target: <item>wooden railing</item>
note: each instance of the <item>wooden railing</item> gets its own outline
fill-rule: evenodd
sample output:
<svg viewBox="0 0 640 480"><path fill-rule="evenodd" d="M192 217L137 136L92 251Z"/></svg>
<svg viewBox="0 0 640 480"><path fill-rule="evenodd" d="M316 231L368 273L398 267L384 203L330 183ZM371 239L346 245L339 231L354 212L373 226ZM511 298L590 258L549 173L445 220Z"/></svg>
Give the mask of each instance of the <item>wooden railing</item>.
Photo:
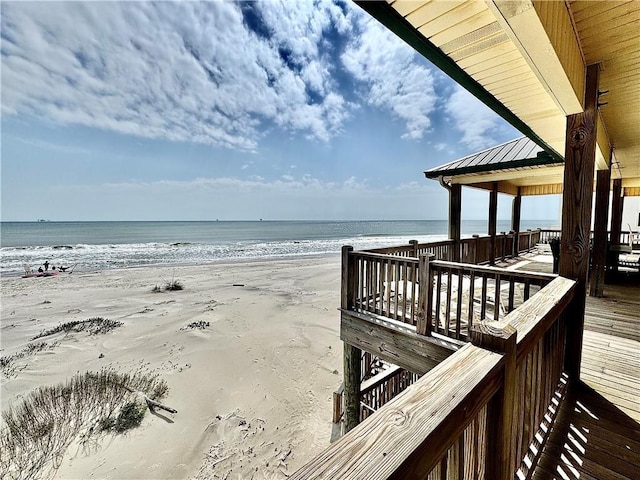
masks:
<svg viewBox="0 0 640 480"><path fill-rule="evenodd" d="M366 252L350 252L349 257L350 264L349 269L353 274L348 277L348 288L352 291L354 301L353 310L362 313L372 313L416 326L418 315L418 266L419 260L415 258Z"/></svg>
<svg viewBox="0 0 640 480"><path fill-rule="evenodd" d="M489 317L497 321L525 302L533 294L552 281L557 276L548 274L522 271L510 271L498 268L432 260L429 264L429 287L434 290L427 293L428 298L432 298L432 302L427 309L427 330L457 339L469 340L472 325Z"/></svg>
<svg viewBox="0 0 640 480"><path fill-rule="evenodd" d="M421 376L396 366L392 366L367 380L362 383L360 395L360 421L365 419L405 390L417 380Z"/></svg>
<svg viewBox="0 0 640 480"><path fill-rule="evenodd" d="M511 313L501 322L480 322L472 328L472 344L467 344L434 368L294 474L293 479L334 478L348 479L373 478L483 479L496 480L513 479L516 472L524 478L528 477L545 440L554 409L562 392L565 334L563 313L574 294L575 282L558 276L537 294Z"/></svg>
<svg viewBox="0 0 640 480"><path fill-rule="evenodd" d="M347 270L343 277L353 302L348 309L355 312L371 314L405 323L416 327L419 334L428 335L434 332L459 340L469 340L471 326L476 322L490 317L496 320L502 318L553 279L556 275L519 271L512 271L491 267L442 261L430 261L429 257L423 255L418 258L349 250Z"/></svg>
<svg viewBox="0 0 640 480"><path fill-rule="evenodd" d="M608 240L613 244L630 245L639 246L640 239L636 233L628 231L621 231L618 240L611 239L611 232L608 232ZM542 229L540 232L540 243L549 243L549 240L553 238L561 238L561 230L557 229ZM591 240L595 232L591 231L590 236Z"/></svg>
<svg viewBox="0 0 640 480"><path fill-rule="evenodd" d="M410 241L408 245L385 247L365 250L364 252L403 257L417 258L421 255L431 255L437 260L452 260L455 246L455 242L450 239L436 242L420 243L414 240ZM491 237L487 235L473 235L472 237L461 239L459 245L460 261L464 263L478 264L489 263L491 259ZM502 260L513 256L514 252L515 232L508 233L502 232L496 236L495 260ZM528 251L540 242L541 230L528 230L519 233L518 238L519 249L516 253Z"/></svg>

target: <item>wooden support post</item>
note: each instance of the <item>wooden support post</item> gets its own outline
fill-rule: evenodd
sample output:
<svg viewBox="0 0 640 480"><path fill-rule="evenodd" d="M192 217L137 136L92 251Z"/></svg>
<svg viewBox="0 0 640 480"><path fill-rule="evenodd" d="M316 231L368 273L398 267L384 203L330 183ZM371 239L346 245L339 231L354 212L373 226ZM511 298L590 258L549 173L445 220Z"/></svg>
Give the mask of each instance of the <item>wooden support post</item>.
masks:
<svg viewBox="0 0 640 480"><path fill-rule="evenodd" d="M472 236L474 240L473 245L474 252L473 257L473 264L478 264L479 254L478 256L479 250L479 235L477 234L473 234Z"/></svg>
<svg viewBox="0 0 640 480"><path fill-rule="evenodd" d="M610 234L610 245L616 245L620 244L620 237L622 224L623 212L624 198L622 195L622 179L613 179L612 200L612 208ZM611 267L614 272L618 271L618 255L612 255L611 260Z"/></svg>
<svg viewBox="0 0 640 480"><path fill-rule="evenodd" d="M598 75L598 65L590 65L587 69L585 92L585 112L567 116L567 129L566 133L562 224L560 252L559 274L564 277L576 280L576 293L565 313L566 334L565 367L571 382L579 381L582 349L587 278L589 262L589 248L593 186L593 175L595 163Z"/></svg>
<svg viewBox="0 0 640 480"><path fill-rule="evenodd" d="M416 332L421 335L431 336L432 312L432 305L433 288L429 265L430 259L430 255L421 255L419 258L419 275L418 318L416 328Z"/></svg>
<svg viewBox="0 0 640 480"><path fill-rule="evenodd" d="M449 238L454 241L453 250L450 260L456 262L460 261L461 219L461 196L462 188L460 184L451 184L449 192Z"/></svg>
<svg viewBox="0 0 640 480"><path fill-rule="evenodd" d="M591 260L590 296L602 297L603 295L608 249L607 242L607 231L611 169L598 170L597 174L594 228L594 235Z"/></svg>
<svg viewBox="0 0 640 480"><path fill-rule="evenodd" d="M361 362L362 350L344 342L344 419L345 417L344 429L345 433L357 426L360 420L360 397L361 375ZM352 256L353 246L342 246L342 252L341 307L346 310L353 309L355 300L355 263Z"/></svg>
<svg viewBox="0 0 640 480"><path fill-rule="evenodd" d="M344 430L345 434L358 425L360 421L360 397L361 375L361 359L362 351L348 343L344 343Z"/></svg>
<svg viewBox="0 0 640 480"><path fill-rule="evenodd" d="M490 192L489 209L488 232L490 239L490 245L489 252L490 256L489 261L489 265L494 265L496 256L496 241L497 219L498 188L498 183L493 181L492 189Z"/></svg>
<svg viewBox="0 0 640 480"><path fill-rule="evenodd" d="M620 235L622 227L624 197L622 195L622 179L613 179L612 200L612 211L610 231L611 231L611 244L614 245L620 244Z"/></svg>
<svg viewBox="0 0 640 480"><path fill-rule="evenodd" d="M412 247L412 257L418 257L418 241L416 240L410 240L409 243Z"/></svg>
<svg viewBox="0 0 640 480"><path fill-rule="evenodd" d="M508 324L499 328L492 327L490 322L481 322L472 326L471 335L472 344L504 355L504 375L502 385L488 405L487 418L487 444L485 474L486 478L501 480L510 480L514 478L513 466L515 462L514 439L518 437L513 433L515 408L517 396L517 377L516 373L517 347L517 332L515 328Z"/></svg>
<svg viewBox="0 0 640 480"><path fill-rule="evenodd" d="M513 255L514 257L518 256L519 252L519 237L521 218L521 204L522 200L521 191L521 187L518 187L518 194L514 197L512 207L512 216L511 229L514 233L513 250Z"/></svg>

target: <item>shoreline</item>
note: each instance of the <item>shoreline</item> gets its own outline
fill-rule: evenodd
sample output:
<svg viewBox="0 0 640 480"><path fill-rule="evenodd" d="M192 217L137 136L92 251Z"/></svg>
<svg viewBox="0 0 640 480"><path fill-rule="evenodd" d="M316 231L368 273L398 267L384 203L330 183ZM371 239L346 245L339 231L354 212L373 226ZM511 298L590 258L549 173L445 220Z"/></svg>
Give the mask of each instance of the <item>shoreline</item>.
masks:
<svg viewBox="0 0 640 480"><path fill-rule="evenodd" d="M331 432L331 395L341 382L342 361L339 335L340 255L331 254L278 258L259 258L175 267L174 277L184 285L183 291L152 293L167 267L138 266L54 276L44 283L3 276L1 317L2 357L20 352L35 334L65 322L100 317L125 323L105 335L90 335L85 332L60 333L40 339L54 346L18 360L15 376L8 378L2 373L2 410L36 387L62 382L77 372L97 371L106 366L124 372L140 371L158 373L169 385L169 392L163 402L177 409L178 414L146 415L141 426L124 435L107 438L90 451L72 444L54 478L211 478L214 474L232 479L257 468L255 478L285 478L330 442ZM187 328L190 323L209 324L204 328Z"/></svg>
<svg viewBox="0 0 640 480"><path fill-rule="evenodd" d="M214 259L203 263L189 262L172 263L168 264L162 263L147 264L143 265L119 266L111 268L98 268L83 270L79 270L76 272L60 272L69 274L72 273L89 273L108 272L120 270L125 270L151 268L172 268L201 267L223 265L232 265L245 263L266 262L294 261L297 259L303 260L310 259L310 260L327 258L340 257L340 252L331 252L317 253L311 252L309 253L296 253L287 255L283 254L270 256L238 257L234 257ZM1 272L0 278L23 278L24 272L10 273Z"/></svg>

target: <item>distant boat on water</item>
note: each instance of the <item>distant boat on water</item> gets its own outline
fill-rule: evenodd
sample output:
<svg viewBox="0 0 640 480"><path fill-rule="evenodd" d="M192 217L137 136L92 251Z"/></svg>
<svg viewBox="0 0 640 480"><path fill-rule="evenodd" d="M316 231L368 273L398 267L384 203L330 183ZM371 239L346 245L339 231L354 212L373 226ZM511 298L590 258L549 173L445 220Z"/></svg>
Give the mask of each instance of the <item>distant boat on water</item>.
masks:
<svg viewBox="0 0 640 480"><path fill-rule="evenodd" d="M38 219L37 222L49 222L49 220L45 219Z"/></svg>

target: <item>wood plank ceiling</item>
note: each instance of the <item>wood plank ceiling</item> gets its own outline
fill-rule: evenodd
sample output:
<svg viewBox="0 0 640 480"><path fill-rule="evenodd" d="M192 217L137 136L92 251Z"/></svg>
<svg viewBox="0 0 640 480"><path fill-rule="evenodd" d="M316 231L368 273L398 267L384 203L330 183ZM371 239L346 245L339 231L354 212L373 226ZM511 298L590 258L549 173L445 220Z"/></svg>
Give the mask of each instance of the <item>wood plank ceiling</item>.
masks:
<svg viewBox="0 0 640 480"><path fill-rule="evenodd" d="M598 131L597 168L607 168L611 145L614 149L612 178L623 178L623 186L630 190L640 188L640 35L640 1L592 0L563 1L499 0L478 1L424 0L388 0L394 10L404 17L417 31L437 47L535 132L539 137L560 154L564 154L566 115L582 112L585 66L598 62L601 66L600 89L610 91L600 99L608 104L601 107ZM543 179L555 184L563 182L560 173Z"/></svg>

